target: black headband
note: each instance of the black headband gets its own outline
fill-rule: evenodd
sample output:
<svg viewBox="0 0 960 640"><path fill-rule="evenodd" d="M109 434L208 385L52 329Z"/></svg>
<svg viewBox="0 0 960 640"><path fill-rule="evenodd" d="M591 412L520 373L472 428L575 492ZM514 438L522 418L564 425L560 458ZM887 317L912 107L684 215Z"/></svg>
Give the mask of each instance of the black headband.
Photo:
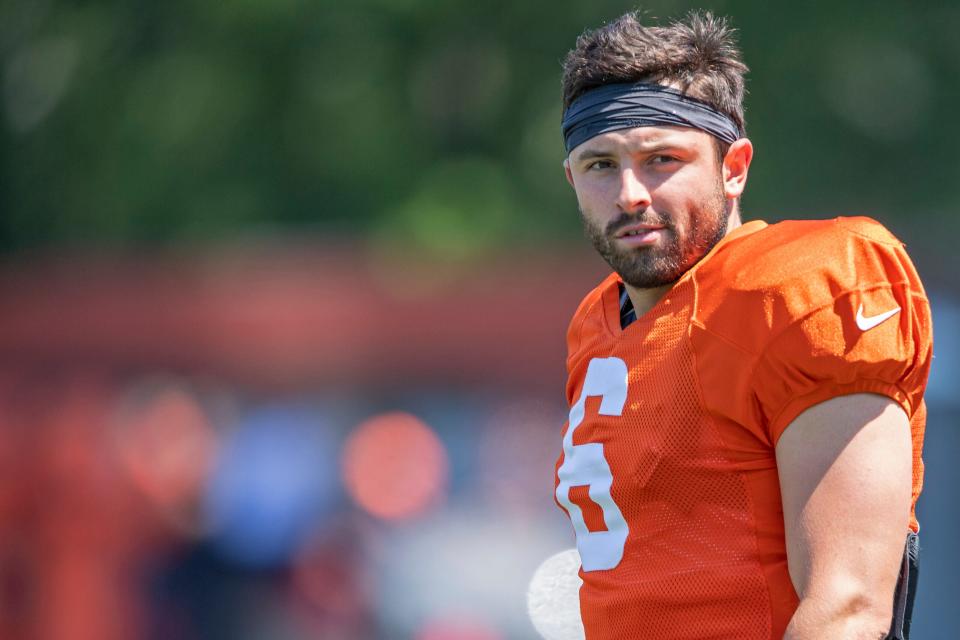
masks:
<svg viewBox="0 0 960 640"><path fill-rule="evenodd" d="M562 121L562 130L567 153L580 144L595 136L612 131L645 126L683 126L702 130L727 143L733 143L742 136L741 130L729 116L698 100L689 97L676 90L659 85L643 83L606 84L590 90L580 96L566 109Z"/></svg>

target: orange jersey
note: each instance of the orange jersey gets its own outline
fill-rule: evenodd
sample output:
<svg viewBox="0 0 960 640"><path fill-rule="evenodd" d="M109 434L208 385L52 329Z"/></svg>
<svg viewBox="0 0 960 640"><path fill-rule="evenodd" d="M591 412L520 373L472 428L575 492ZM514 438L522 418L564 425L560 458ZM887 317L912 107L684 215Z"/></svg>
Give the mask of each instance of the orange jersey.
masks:
<svg viewBox="0 0 960 640"><path fill-rule="evenodd" d="M557 470L556 498L573 522L582 564L581 612L588 639L781 639L798 602L788 571L775 452L777 440L793 419L810 406L836 396L864 392L886 395L899 403L911 420L913 444L913 505L920 492L923 474L921 454L925 417L923 398L932 350L930 309L922 285L901 243L879 224L864 217L825 221L751 222L733 231L668 291L652 310L621 330L618 275L612 274L583 300L569 328L567 396L571 409ZM919 529L912 509L904 528Z"/></svg>

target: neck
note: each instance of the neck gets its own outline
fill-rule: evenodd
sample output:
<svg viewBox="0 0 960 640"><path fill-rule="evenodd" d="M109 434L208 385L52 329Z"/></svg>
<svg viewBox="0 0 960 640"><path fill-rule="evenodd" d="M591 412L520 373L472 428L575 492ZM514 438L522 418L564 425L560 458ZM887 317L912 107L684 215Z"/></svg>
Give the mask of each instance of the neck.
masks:
<svg viewBox="0 0 960 640"><path fill-rule="evenodd" d="M673 283L654 288L636 288L624 282L625 289L635 310L638 319L652 309L668 290L672 288Z"/></svg>
<svg viewBox="0 0 960 640"><path fill-rule="evenodd" d="M667 292L673 287L674 283L670 283L659 287L649 288L638 288L630 285L624 282L625 289L633 305L638 319L651 310ZM726 230L724 236L728 235L742 224L738 209L735 202L729 215L728 216Z"/></svg>

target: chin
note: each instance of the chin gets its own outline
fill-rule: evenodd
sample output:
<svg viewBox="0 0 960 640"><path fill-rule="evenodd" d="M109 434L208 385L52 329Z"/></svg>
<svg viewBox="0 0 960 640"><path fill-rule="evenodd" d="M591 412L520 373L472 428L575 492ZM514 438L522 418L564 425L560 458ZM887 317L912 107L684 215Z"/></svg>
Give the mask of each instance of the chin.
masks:
<svg viewBox="0 0 960 640"><path fill-rule="evenodd" d="M625 283L637 288L653 288L662 286L676 281L687 269L682 267L674 260L646 253L639 255L625 255L621 253L607 259L608 264L617 272Z"/></svg>
<svg viewBox="0 0 960 640"><path fill-rule="evenodd" d="M638 289L652 289L674 284L684 273L677 274L653 275L648 275L640 278L632 277L628 277L621 273L620 276L626 284Z"/></svg>

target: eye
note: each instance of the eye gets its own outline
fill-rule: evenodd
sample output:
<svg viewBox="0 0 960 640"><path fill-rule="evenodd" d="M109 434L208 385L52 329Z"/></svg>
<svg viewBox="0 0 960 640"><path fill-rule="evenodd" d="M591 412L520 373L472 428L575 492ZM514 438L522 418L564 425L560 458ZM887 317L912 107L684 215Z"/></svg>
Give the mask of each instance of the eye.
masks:
<svg viewBox="0 0 960 640"><path fill-rule="evenodd" d="M678 157L662 154L658 154L653 156L649 159L650 164L660 165L664 165L680 161Z"/></svg>
<svg viewBox="0 0 960 640"><path fill-rule="evenodd" d="M614 163L610 160L604 159L600 159L590 162L586 167L587 171L600 170L611 169L615 167Z"/></svg>

